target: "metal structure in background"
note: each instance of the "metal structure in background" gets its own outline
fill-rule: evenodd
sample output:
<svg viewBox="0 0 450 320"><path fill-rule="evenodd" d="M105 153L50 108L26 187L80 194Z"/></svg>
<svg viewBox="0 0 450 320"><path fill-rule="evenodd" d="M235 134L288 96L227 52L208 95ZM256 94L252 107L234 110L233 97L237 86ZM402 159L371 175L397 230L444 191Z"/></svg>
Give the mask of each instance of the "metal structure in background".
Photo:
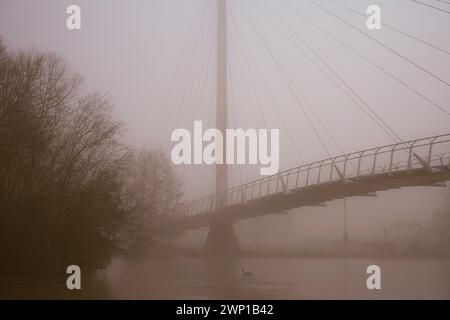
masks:
<svg viewBox="0 0 450 320"><path fill-rule="evenodd" d="M442 172L450 173L450 134L437 136L397 143L351 153L315 162L284 171L272 176L265 177L225 190L220 197L213 195L201 198L188 203L185 209L186 216L192 217L196 215L212 213L225 209L217 204L217 198L226 199L227 207L231 207L272 197L278 194L297 193L304 189L314 187L316 192L321 192L321 186L336 184L348 184L363 180L369 180L382 177L403 177L423 172L430 175ZM380 190L391 188L387 187Z"/></svg>

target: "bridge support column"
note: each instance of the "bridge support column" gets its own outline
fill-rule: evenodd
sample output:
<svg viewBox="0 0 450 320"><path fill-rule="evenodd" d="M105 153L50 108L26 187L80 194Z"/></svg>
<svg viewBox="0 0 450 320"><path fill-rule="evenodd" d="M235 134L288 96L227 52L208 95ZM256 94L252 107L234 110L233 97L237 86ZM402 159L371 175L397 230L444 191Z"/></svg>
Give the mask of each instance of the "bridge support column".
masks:
<svg viewBox="0 0 450 320"><path fill-rule="evenodd" d="M211 225L208 234L205 247L205 252L208 257L235 257L239 255L239 244L234 228L233 223L230 219L217 218Z"/></svg>

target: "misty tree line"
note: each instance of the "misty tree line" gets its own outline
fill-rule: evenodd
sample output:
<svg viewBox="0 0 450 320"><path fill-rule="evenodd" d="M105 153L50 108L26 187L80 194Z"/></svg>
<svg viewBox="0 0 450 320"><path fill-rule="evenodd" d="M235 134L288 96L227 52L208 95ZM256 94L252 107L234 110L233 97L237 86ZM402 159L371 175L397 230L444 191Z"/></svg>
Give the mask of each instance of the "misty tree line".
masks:
<svg viewBox="0 0 450 320"><path fill-rule="evenodd" d="M0 40L0 272L64 272L67 265L76 264L84 270L93 270L107 266L114 255L135 253L153 241L158 228L177 215L181 194L181 186L168 161L162 153L134 150L121 142L122 124L111 119L111 105L107 98L97 93L85 94L82 89L80 76L71 71L65 60L54 54L42 52L38 50L10 51Z"/></svg>

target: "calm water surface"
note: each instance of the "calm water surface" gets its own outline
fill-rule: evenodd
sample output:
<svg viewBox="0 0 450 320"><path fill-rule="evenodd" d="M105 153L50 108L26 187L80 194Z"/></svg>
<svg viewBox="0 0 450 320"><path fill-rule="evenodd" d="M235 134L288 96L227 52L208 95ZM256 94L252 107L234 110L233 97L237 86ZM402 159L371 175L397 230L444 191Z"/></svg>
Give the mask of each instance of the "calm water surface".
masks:
<svg viewBox="0 0 450 320"><path fill-rule="evenodd" d="M450 299L450 260L410 259L406 260L386 259L321 258L243 258L233 261L207 261L201 258L190 258L180 257L171 259L144 259L128 262L117 259L105 273L105 279L108 284L110 298L141 299L331 299L337 298L344 299L356 298L389 299L405 298L410 299ZM366 267L372 264L380 265L382 272L382 290L369 291L366 286ZM241 268L252 272L251 279L242 279Z"/></svg>
<svg viewBox="0 0 450 320"><path fill-rule="evenodd" d="M325 299L450 299L450 260L434 259L404 259L318 258L277 258L273 257L243 258L232 261L209 261L202 258L177 257L179 258L142 258L131 261L116 259L107 270L89 281L82 273L82 291L70 291L66 289L64 275L56 279L26 278L3 278L0 282L0 299L23 298L97 299ZM372 264L380 265L382 273L381 280L382 289L370 291L366 288L366 267ZM250 279L242 279L241 268L253 273Z"/></svg>

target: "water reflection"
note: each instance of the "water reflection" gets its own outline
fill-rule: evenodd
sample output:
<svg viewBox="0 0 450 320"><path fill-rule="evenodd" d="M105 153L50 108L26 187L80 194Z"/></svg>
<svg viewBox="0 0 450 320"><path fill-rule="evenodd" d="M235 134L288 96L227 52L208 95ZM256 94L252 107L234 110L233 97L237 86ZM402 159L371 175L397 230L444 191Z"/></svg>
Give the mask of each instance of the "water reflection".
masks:
<svg viewBox="0 0 450 320"><path fill-rule="evenodd" d="M239 268L238 259L205 259L206 273L206 277L208 285L209 292L212 298L219 299L232 299L238 296L238 292L236 284L237 279L237 275L240 269Z"/></svg>
<svg viewBox="0 0 450 320"><path fill-rule="evenodd" d="M243 258L232 260L208 260L200 258L148 259L133 265L126 262L122 269L127 279L121 287L117 287L117 278L110 272L108 280L113 298L168 299L401 299L450 299L450 260L422 259L374 259L352 258L266 258ZM368 290L366 286L367 275L366 270L370 264L380 265L382 272L382 290ZM252 278L242 278L241 267L252 272Z"/></svg>
<svg viewBox="0 0 450 320"><path fill-rule="evenodd" d="M86 276L82 283L82 290L68 290L66 286L66 276L40 276L34 275L7 277L3 276L0 280L0 300L11 299L33 299L37 300L46 299L63 299L67 300L74 299L78 300L107 299L112 296L109 288L109 284L105 278L100 274Z"/></svg>
<svg viewBox="0 0 450 320"><path fill-rule="evenodd" d="M44 299L48 298L67 299L246 299L437 299L450 299L450 260L424 259L390 259L334 258L242 258L231 260L209 260L200 258L179 257L175 258L142 258L130 260L116 259L107 270L95 276L83 278L81 291L68 291L65 286L65 277L50 278L45 276L40 279L23 277L0 279L0 299L13 298ZM372 264L380 265L382 272L382 289L371 291L366 288L366 267ZM251 277L242 277L241 268L253 272Z"/></svg>

